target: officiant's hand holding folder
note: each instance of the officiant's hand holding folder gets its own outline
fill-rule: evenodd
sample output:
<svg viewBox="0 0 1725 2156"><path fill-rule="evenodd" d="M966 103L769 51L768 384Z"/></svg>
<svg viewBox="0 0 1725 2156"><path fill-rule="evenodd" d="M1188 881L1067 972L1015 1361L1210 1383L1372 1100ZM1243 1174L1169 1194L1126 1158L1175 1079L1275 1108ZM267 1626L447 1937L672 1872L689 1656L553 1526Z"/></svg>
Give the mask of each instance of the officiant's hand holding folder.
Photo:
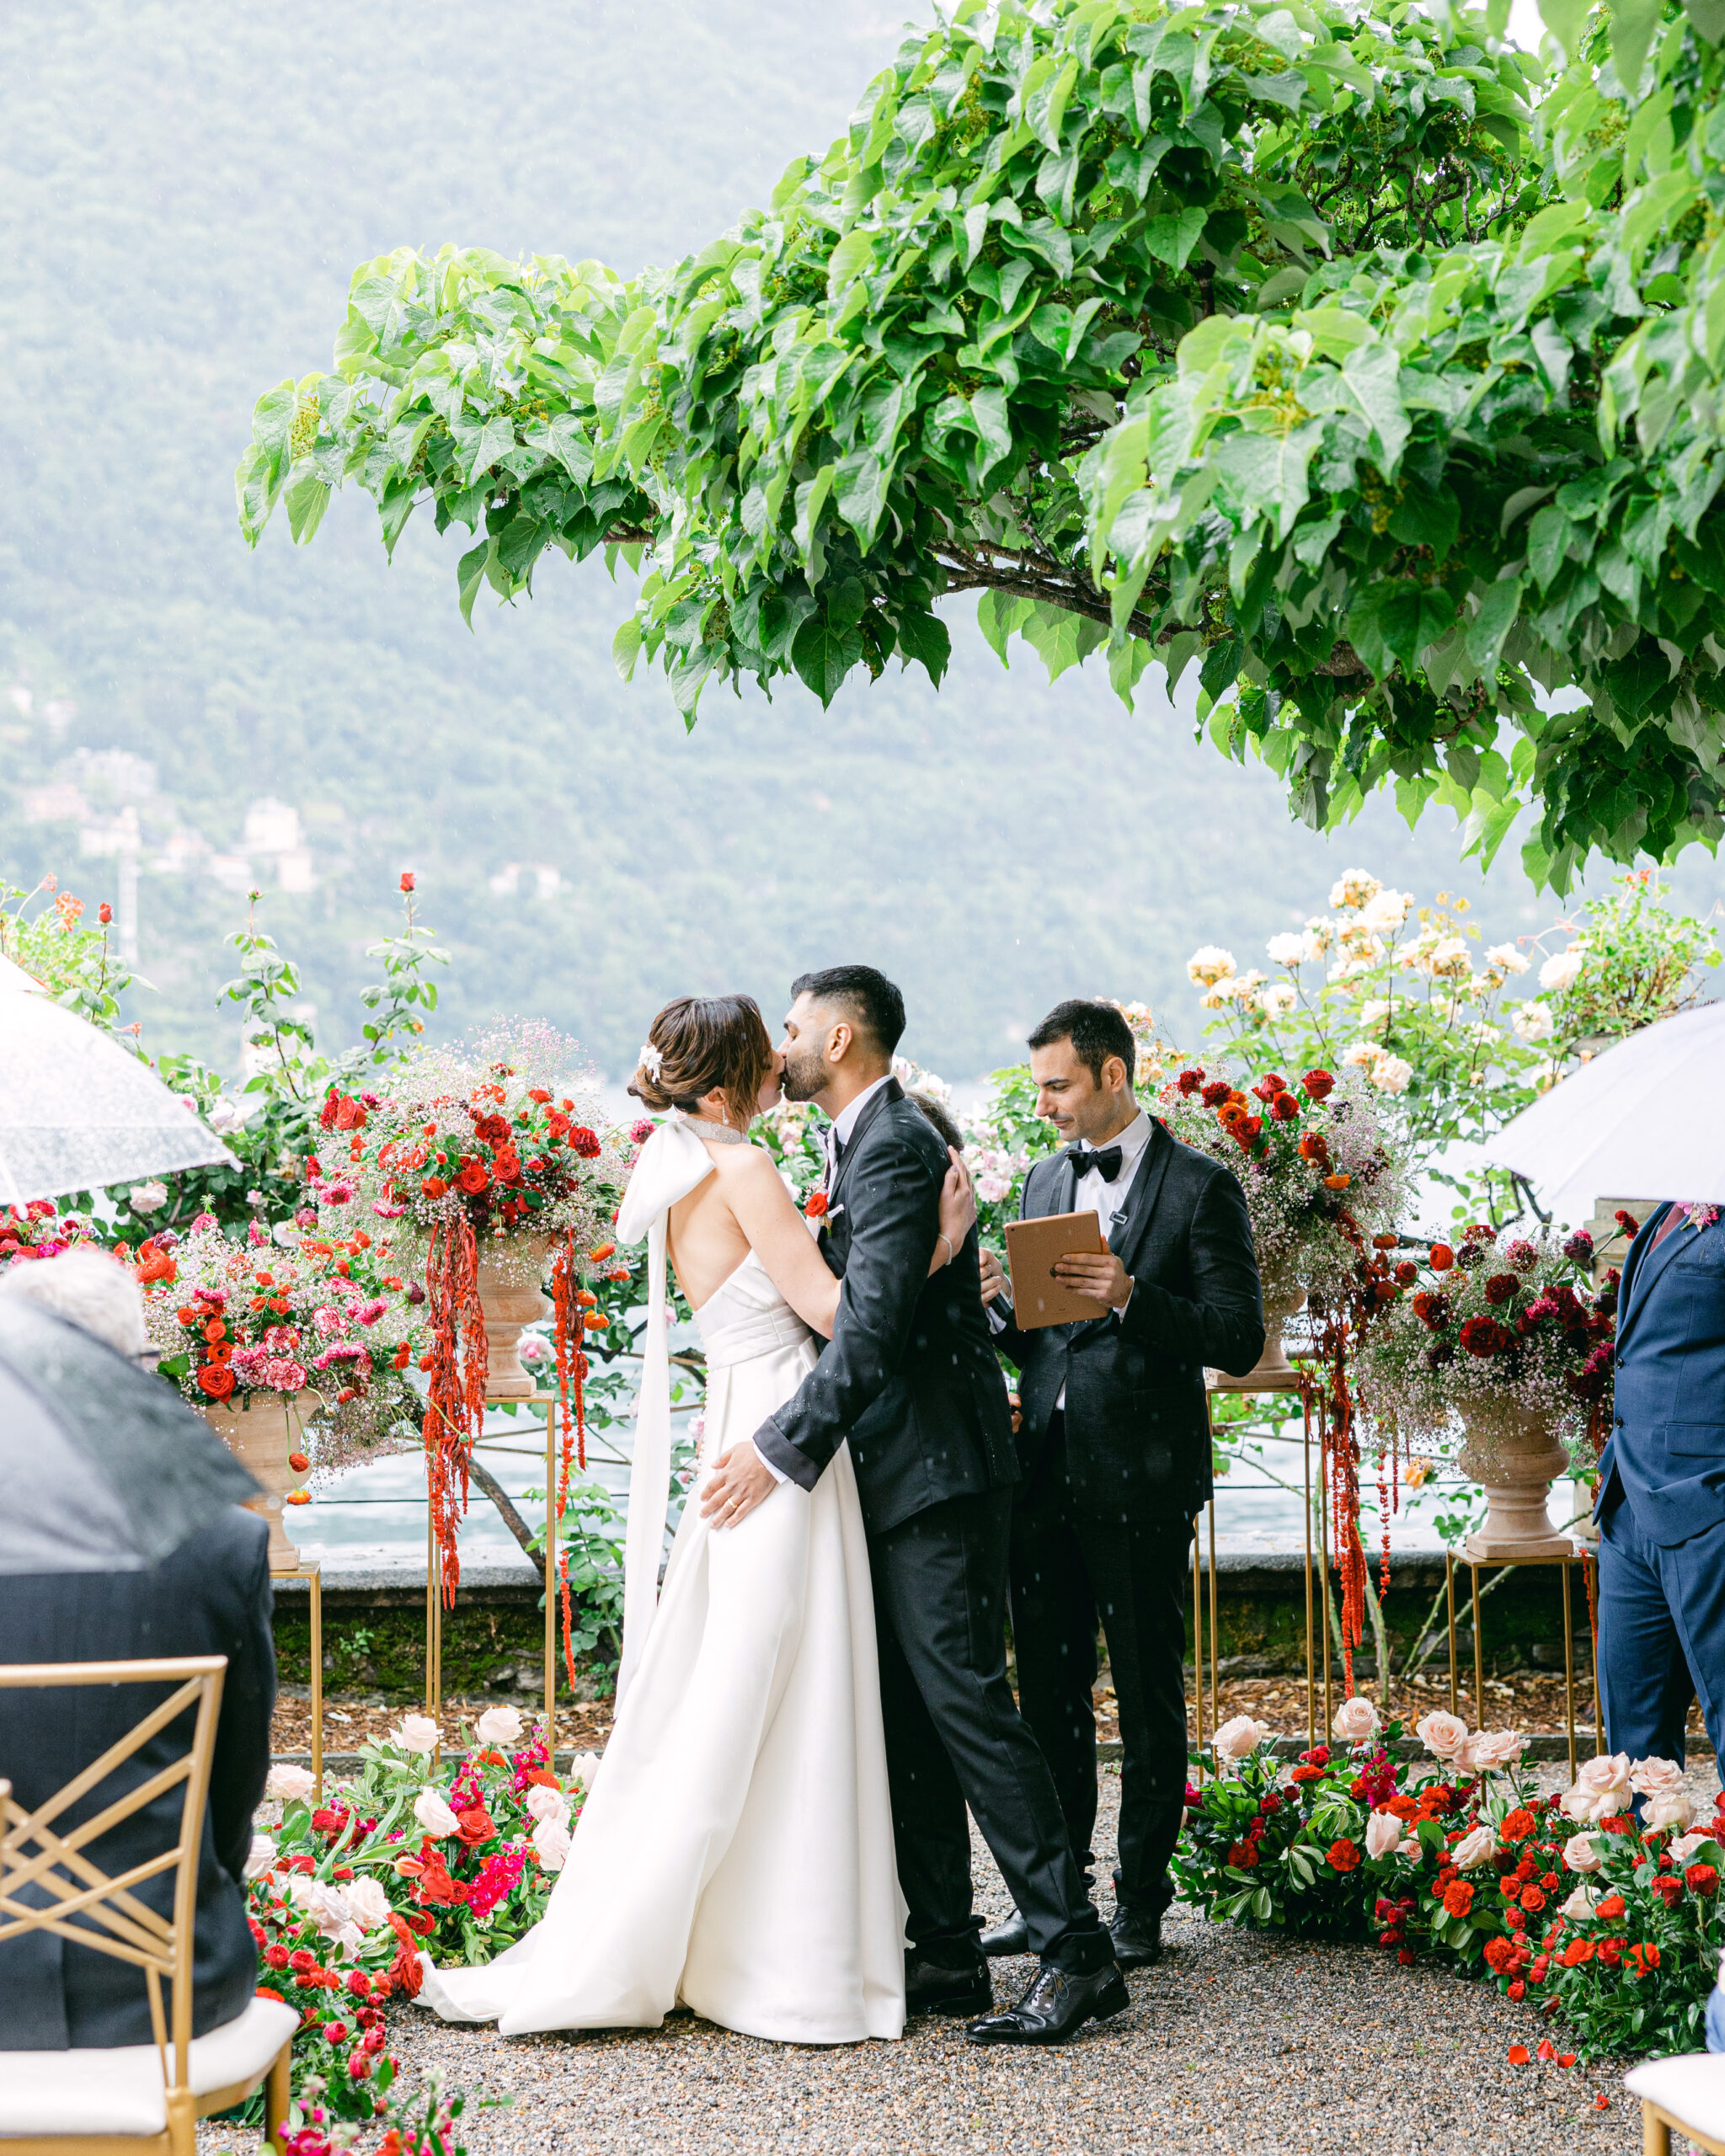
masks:
<svg viewBox="0 0 1725 2156"><path fill-rule="evenodd" d="M1109 1305L1101 1299L1078 1292L1060 1278L1055 1269L1060 1259L1070 1256L1101 1257L1106 1253L1097 1214L1087 1210L1068 1214L1037 1216L1007 1223L1005 1232L1015 1323L1023 1331L1106 1316Z"/></svg>

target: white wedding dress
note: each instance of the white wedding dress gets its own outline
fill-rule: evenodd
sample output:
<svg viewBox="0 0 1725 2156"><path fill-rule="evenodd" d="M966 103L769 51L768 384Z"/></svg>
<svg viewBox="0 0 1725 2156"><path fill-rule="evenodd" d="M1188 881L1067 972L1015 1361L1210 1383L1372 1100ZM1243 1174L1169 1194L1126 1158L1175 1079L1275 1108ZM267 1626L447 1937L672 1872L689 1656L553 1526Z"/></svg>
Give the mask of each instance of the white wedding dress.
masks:
<svg viewBox="0 0 1725 2156"><path fill-rule="evenodd" d="M642 1151L617 1222L621 1241L649 1240L649 1307L628 1518L624 1646L617 1721L543 1919L494 1962L438 1972L424 1956L420 2001L449 2020L497 2020L502 2033L658 2025L676 2004L733 2031L773 2041L821 2045L900 2036L904 2024L904 1906L897 1880L881 1719L868 1557L852 1462L842 1447L811 1493L785 1482L736 1528L714 1531L700 1518L697 1476L656 1593L670 1459L665 1224L668 1209L713 1171L708 1147L675 1121L660 1127ZM752 1253L697 1314L708 1366L702 1465L754 1432L795 1390L816 1360L817 1345Z"/></svg>

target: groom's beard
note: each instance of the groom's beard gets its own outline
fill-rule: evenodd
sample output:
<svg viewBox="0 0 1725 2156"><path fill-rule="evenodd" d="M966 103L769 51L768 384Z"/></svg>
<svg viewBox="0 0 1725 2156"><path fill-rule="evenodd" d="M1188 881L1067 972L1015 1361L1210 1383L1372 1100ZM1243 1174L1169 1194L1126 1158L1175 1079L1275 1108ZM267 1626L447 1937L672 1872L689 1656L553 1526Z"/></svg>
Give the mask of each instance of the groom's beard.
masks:
<svg viewBox="0 0 1725 2156"><path fill-rule="evenodd" d="M815 1099L825 1088L827 1074L824 1058L817 1049L798 1053L793 1050L787 1053L782 1080L783 1098L790 1102L802 1102Z"/></svg>

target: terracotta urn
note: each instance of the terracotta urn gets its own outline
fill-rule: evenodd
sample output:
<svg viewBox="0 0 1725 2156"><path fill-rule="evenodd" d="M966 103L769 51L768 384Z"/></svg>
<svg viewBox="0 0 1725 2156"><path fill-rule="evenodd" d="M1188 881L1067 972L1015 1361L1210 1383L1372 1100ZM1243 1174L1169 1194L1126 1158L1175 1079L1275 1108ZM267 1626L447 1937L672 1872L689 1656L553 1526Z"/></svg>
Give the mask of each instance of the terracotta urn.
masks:
<svg viewBox="0 0 1725 2156"><path fill-rule="evenodd" d="M308 1390L292 1396L259 1392L235 1396L248 1404L211 1404L201 1409L206 1421L262 1486L263 1494L247 1507L267 1518L270 1529L268 1560L271 1572L293 1571L301 1564L300 1552L285 1532L284 1502L288 1493L302 1486L302 1477L288 1465L290 1454L307 1449L306 1423L321 1404L317 1394Z"/></svg>
<svg viewBox="0 0 1725 2156"><path fill-rule="evenodd" d="M1284 1337L1286 1326L1306 1304L1306 1292L1303 1287L1267 1280L1262 1284L1266 1337L1259 1361L1249 1373L1241 1376L1215 1370L1206 1371L1206 1381L1211 1390L1248 1392L1297 1390L1299 1373L1287 1356Z"/></svg>
<svg viewBox="0 0 1725 2156"><path fill-rule="evenodd" d="M481 1257L478 1267L478 1286L487 1341L488 1368L487 1397L516 1400L534 1397L537 1390L536 1378L520 1361L519 1340L524 1327L547 1315L551 1306L538 1284L551 1243L546 1236L518 1238L506 1255Z"/></svg>
<svg viewBox="0 0 1725 2156"><path fill-rule="evenodd" d="M1573 1554L1572 1538L1553 1528L1546 1509L1551 1481L1569 1467L1568 1453L1554 1434L1550 1417L1509 1400L1468 1401L1461 1410L1467 1438L1458 1460L1462 1471L1484 1487L1488 1501L1487 1518L1463 1545L1463 1555L1473 1562L1506 1563Z"/></svg>

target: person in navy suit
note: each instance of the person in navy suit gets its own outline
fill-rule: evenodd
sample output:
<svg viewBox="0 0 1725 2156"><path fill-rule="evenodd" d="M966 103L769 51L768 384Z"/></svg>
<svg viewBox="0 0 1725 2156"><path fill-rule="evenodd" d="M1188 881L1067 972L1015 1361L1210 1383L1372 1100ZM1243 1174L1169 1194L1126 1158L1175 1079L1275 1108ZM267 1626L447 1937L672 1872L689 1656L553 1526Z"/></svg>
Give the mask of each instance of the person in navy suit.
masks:
<svg viewBox="0 0 1725 2156"><path fill-rule="evenodd" d="M1633 1238L1619 1290L1613 1429L1602 1456L1595 1516L1600 1527L1599 1662L1607 1750L1684 1761L1685 1717L1691 1693L1699 1699L1716 1756L1725 1756L1725 1246L1722 1209L1670 1201L1657 1208Z"/></svg>

